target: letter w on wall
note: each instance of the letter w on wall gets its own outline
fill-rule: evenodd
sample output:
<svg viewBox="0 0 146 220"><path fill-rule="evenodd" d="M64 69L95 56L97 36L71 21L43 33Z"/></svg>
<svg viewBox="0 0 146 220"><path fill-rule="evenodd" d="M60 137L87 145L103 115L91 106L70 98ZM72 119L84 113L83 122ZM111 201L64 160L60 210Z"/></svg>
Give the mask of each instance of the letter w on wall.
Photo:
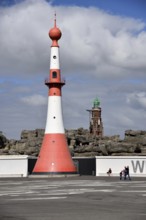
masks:
<svg viewBox="0 0 146 220"><path fill-rule="evenodd" d="M140 160L139 162L138 160L134 162L133 160L131 161L134 173L136 173L139 169L140 173L143 173L144 167L145 160L144 162L143 160L140 164Z"/></svg>

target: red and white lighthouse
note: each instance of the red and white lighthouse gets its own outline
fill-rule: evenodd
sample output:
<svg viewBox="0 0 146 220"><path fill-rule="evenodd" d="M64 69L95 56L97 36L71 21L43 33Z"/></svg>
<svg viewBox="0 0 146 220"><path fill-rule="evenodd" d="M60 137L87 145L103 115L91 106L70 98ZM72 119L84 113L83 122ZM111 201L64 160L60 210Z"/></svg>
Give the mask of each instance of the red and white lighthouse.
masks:
<svg viewBox="0 0 146 220"><path fill-rule="evenodd" d="M62 95L61 90L63 85L65 85L65 81L61 80L61 76L59 58L59 48L58 41L61 37L62 34L60 30L56 25L56 15L54 21L54 26L49 32L49 36L52 40L50 60L50 71L49 78L45 82L49 89L48 92L48 108L46 125L44 137L38 158L34 168L32 174L46 175L53 174L77 174L77 171L70 154L65 134L62 112Z"/></svg>

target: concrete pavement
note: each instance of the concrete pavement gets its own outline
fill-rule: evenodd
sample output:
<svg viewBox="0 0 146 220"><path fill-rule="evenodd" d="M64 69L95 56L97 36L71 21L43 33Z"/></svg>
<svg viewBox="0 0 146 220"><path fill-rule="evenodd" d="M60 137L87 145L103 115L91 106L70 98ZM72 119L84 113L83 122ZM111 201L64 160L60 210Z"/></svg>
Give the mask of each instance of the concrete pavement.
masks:
<svg viewBox="0 0 146 220"><path fill-rule="evenodd" d="M116 177L105 177L83 176L78 177L56 178L0 178L0 220L75 220L111 220L146 220L146 178L133 178L132 181L121 181Z"/></svg>

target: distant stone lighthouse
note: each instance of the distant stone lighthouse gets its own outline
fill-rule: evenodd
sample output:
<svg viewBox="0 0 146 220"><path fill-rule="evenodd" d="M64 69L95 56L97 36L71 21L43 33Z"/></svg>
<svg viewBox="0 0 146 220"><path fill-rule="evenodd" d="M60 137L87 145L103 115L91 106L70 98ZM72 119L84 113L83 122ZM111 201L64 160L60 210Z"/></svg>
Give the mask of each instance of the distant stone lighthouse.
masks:
<svg viewBox="0 0 146 220"><path fill-rule="evenodd" d="M103 136L103 125L101 116L101 112L100 101L99 102L98 98L95 98L93 102L93 106L92 109L86 111L90 112L89 113L89 118L90 122L88 123L90 123L89 128L90 133L96 136L101 137Z"/></svg>
<svg viewBox="0 0 146 220"><path fill-rule="evenodd" d="M49 78L45 82L45 83L49 89L48 92L48 108L46 124L45 132L40 152L37 161L33 170L32 174L46 175L53 174L53 175L60 174L77 174L76 168L71 157L66 138L65 133L63 121L62 110L62 102L61 100L62 94L61 90L63 85L65 85L65 81L61 79L61 75L59 59L59 48L58 41L61 37L62 34L60 30L56 25L56 14L54 21L54 26L49 32L49 36L52 40L50 60L50 71Z"/></svg>

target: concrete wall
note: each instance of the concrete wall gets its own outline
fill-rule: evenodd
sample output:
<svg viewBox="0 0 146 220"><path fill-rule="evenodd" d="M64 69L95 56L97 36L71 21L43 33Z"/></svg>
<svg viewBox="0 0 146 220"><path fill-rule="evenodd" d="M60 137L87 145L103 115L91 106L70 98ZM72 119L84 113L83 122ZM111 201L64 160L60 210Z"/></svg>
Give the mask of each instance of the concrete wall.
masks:
<svg viewBox="0 0 146 220"><path fill-rule="evenodd" d="M129 166L130 170L130 175L133 176L142 177L146 176L146 156L141 157L135 156L96 156L94 161L94 158L78 158L74 157L73 160L78 163L78 170L81 175L94 175L93 172L94 171L96 172L96 176L107 176L107 172L110 167L112 170L112 175L115 176L119 176L120 171L124 169L125 166ZM26 177L31 173L36 160L36 158L25 155L10 155L6 156L0 156L0 177ZM33 161L33 164L30 164L31 160ZM29 167L31 165L31 170Z"/></svg>
<svg viewBox="0 0 146 220"><path fill-rule="evenodd" d="M133 176L142 177L146 176L146 156L141 156L143 157L137 156L96 156L96 176L107 176L107 172L110 167L112 170L112 175L115 176L119 176L120 171L124 169L125 166L129 166L130 171L130 175Z"/></svg>
<svg viewBox="0 0 146 220"><path fill-rule="evenodd" d="M30 158L29 156L25 155L7 155L5 156L0 156L0 177L27 177L28 175L28 158Z"/></svg>

